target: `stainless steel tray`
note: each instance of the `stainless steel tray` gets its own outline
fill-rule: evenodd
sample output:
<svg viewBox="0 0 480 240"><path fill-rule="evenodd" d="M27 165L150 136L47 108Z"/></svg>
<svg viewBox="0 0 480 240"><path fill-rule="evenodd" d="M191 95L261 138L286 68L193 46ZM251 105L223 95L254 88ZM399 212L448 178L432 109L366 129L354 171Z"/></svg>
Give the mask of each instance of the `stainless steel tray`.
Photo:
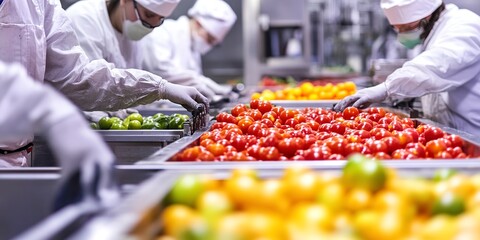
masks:
<svg viewBox="0 0 480 240"><path fill-rule="evenodd" d="M226 179L231 173L227 171L203 170L196 169L188 171L177 171L171 170L162 172L145 182L138 190L123 201L94 219L74 235L72 239L96 239L95 237L102 236L103 240L118 239L156 239L161 229L161 225L159 220L164 206L162 205L164 199L177 179L184 174L208 174L216 179ZM422 176L423 177L432 177L433 173L432 168L418 168L416 169L397 169L398 175L408 177ZM273 170L258 170L259 177L264 178L280 177L287 166ZM468 174L474 174L480 172L480 166L469 168L456 168L457 171ZM340 174L340 169L328 170L321 168L322 172L327 172L335 174ZM311 169L321 169L316 166ZM439 166L437 165L438 168L445 168Z"/></svg>
<svg viewBox="0 0 480 240"><path fill-rule="evenodd" d="M346 162L346 160L332 160L310 161L257 161L253 162L241 161L217 162L182 162L172 161L173 157L182 150L195 144L204 131L202 131L181 139L156 152L148 158L134 164L149 166L150 168L169 169L232 169L245 166L249 167L253 167L261 169L277 169L294 164L299 164L305 166L330 169L341 168ZM474 157L466 160L453 159L431 160L385 160L384 163L386 166L399 168L410 168L408 169L418 168L455 167L480 167L480 139L472 135L455 129L444 126L426 119L412 119L417 125L421 123L428 124L439 127L448 133L457 135L464 139L466 144L465 149L466 153ZM402 116L408 116L408 114L401 110L388 110Z"/></svg>

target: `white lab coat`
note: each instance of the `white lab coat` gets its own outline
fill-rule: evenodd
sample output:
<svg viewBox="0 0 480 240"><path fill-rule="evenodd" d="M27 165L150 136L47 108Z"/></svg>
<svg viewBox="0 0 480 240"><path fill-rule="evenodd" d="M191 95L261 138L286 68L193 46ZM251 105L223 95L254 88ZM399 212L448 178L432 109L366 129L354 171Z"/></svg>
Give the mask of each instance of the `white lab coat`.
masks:
<svg viewBox="0 0 480 240"><path fill-rule="evenodd" d="M436 23L424 44L424 51L388 77L386 81L387 90L389 97L394 98L418 97L428 94L446 92L441 94L430 96L430 102L435 106L423 106L425 111L431 113L434 120L450 126L480 136L480 108L478 104L480 100L480 17L469 10L461 9L452 4L448 4L445 11Z"/></svg>
<svg viewBox="0 0 480 240"><path fill-rule="evenodd" d="M217 93L224 90L221 86L209 78L204 76L202 70L202 63L201 54L192 49L192 42L191 31L189 23L189 18L185 16L181 16L177 20L167 19L161 27L154 29L154 31L141 40L143 46L144 54L143 69L159 75L171 82L179 84L192 86L205 85Z"/></svg>
<svg viewBox="0 0 480 240"><path fill-rule="evenodd" d="M105 60L90 61L78 43L70 21L58 1L52 0L4 0L0 7L0 60L7 62L17 62L22 64L33 79L47 82L64 94L74 103L84 110L117 110L136 105L149 103L160 99L159 87L160 82L164 80L159 77L140 70L125 70L115 69L112 64L108 64ZM6 142L0 142L0 149L9 150L17 149L31 141L31 137L27 139L17 139ZM25 153L13 154L0 156L0 158L14 165L26 165Z"/></svg>
<svg viewBox="0 0 480 240"><path fill-rule="evenodd" d="M142 69L142 53L139 42L130 40L122 34L117 31L111 24L105 0L81 0L69 7L66 11L68 17L72 20L74 29L80 45L91 60L104 59L108 62L113 64L118 68L131 68Z"/></svg>

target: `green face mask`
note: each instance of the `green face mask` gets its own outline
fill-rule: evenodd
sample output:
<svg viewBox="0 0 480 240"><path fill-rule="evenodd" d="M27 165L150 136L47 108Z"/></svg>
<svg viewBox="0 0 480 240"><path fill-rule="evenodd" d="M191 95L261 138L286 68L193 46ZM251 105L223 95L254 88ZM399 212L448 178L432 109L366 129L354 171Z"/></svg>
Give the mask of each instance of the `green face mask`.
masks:
<svg viewBox="0 0 480 240"><path fill-rule="evenodd" d="M421 28L417 28L417 29L410 31L406 32L398 33L397 38L400 43L409 49L413 49L417 45L422 43L422 41L420 37L422 33L422 29Z"/></svg>

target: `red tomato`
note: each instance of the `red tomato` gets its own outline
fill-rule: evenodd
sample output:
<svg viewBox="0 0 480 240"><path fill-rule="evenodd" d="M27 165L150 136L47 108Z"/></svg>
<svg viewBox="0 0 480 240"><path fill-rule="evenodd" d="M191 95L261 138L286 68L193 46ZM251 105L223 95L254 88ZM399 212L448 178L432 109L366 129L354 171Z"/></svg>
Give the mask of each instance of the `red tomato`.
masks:
<svg viewBox="0 0 480 240"><path fill-rule="evenodd" d="M395 159L411 159L416 158L416 156L410 152L404 149L397 149L399 150L395 150L392 154L392 158Z"/></svg>
<svg viewBox="0 0 480 240"><path fill-rule="evenodd" d="M260 100L256 99L254 99L250 101L250 108L253 109L258 109L259 104Z"/></svg>
<svg viewBox="0 0 480 240"><path fill-rule="evenodd" d="M392 158L389 154L382 152L378 152L373 156L377 159L383 160L392 159Z"/></svg>
<svg viewBox="0 0 480 240"><path fill-rule="evenodd" d="M370 140L365 143L365 146L367 146L371 152L372 153L383 152L387 152L388 150L386 143L380 140Z"/></svg>
<svg viewBox="0 0 480 240"><path fill-rule="evenodd" d="M393 120L392 118L384 117L380 119L379 118L378 124L384 124L389 125Z"/></svg>
<svg viewBox="0 0 480 240"><path fill-rule="evenodd" d="M426 150L424 145L420 143L416 143L410 142L412 143L408 143L405 148L407 151L419 157L420 158L425 158L426 156Z"/></svg>
<svg viewBox="0 0 480 240"><path fill-rule="evenodd" d="M207 150L213 154L215 156L219 156L223 154L226 150L224 145L216 143L212 144L207 146Z"/></svg>
<svg viewBox="0 0 480 240"><path fill-rule="evenodd" d="M402 124L404 124L406 125L410 128L414 128L414 123L412 119L410 118L404 118L401 120Z"/></svg>
<svg viewBox="0 0 480 240"><path fill-rule="evenodd" d="M375 107L371 108L368 108L367 111L369 114L377 114L381 117L384 117L386 115L386 111L382 108Z"/></svg>
<svg viewBox="0 0 480 240"><path fill-rule="evenodd" d="M231 145L237 149L238 151L242 151L246 148L247 144L247 140L246 136L242 135L238 135L231 139Z"/></svg>
<svg viewBox="0 0 480 240"><path fill-rule="evenodd" d="M451 141L447 139L442 137L443 138L439 138L438 140L443 141L445 144L447 148L452 147L452 145Z"/></svg>
<svg viewBox="0 0 480 240"><path fill-rule="evenodd" d="M264 129L269 127L265 124L257 122L256 122L249 126L249 127L246 133L250 134L248 135L259 136L260 129Z"/></svg>
<svg viewBox="0 0 480 240"><path fill-rule="evenodd" d="M438 140L433 140L428 142L426 145L427 156L430 157L434 157L441 152L445 151L447 148L447 147L444 142L437 139Z"/></svg>
<svg viewBox="0 0 480 240"><path fill-rule="evenodd" d="M460 147L456 146L458 147L450 148L450 151L448 147L447 150L453 157L456 157L464 152L463 151Z"/></svg>
<svg viewBox="0 0 480 240"><path fill-rule="evenodd" d="M321 125L326 123L330 123L333 119L328 115L320 115L313 119Z"/></svg>
<svg viewBox="0 0 480 240"><path fill-rule="evenodd" d="M353 120L358 116L360 112L359 111L356 107L346 107L342 113L343 118L349 120Z"/></svg>
<svg viewBox="0 0 480 240"><path fill-rule="evenodd" d="M260 159L263 160L271 161L274 160L279 160L280 156L280 154L276 147L261 147L259 151Z"/></svg>
<svg viewBox="0 0 480 240"><path fill-rule="evenodd" d="M215 143L213 140L209 139L205 139L201 141L200 144L202 146L206 148L208 145Z"/></svg>
<svg viewBox="0 0 480 240"><path fill-rule="evenodd" d="M294 118L289 118L291 119L287 119L285 122L285 126L286 125L293 128L298 124L299 124L298 120L297 120Z"/></svg>
<svg viewBox="0 0 480 240"><path fill-rule="evenodd" d="M254 125L254 121L251 119L247 117L248 118L241 119L238 123L239 128L245 133L248 132L249 128L253 123Z"/></svg>
<svg viewBox="0 0 480 240"><path fill-rule="evenodd" d="M348 142L346 139L338 137L333 137L326 140L325 141L326 146L330 149L332 153L336 153L338 154L345 155L345 149L348 143Z"/></svg>
<svg viewBox="0 0 480 240"><path fill-rule="evenodd" d="M389 153L391 153L398 149L402 148L402 146L398 138L396 137L387 137L380 140L383 141L386 145L388 150L386 151Z"/></svg>
<svg viewBox="0 0 480 240"><path fill-rule="evenodd" d="M412 138L412 142L418 142L419 134L414 128L407 128L403 130L403 132L409 134Z"/></svg>
<svg viewBox="0 0 480 240"><path fill-rule="evenodd" d="M329 148L325 146L323 147L315 147L305 150L304 154L305 160L327 160L331 154L331 152Z"/></svg>
<svg viewBox="0 0 480 240"><path fill-rule="evenodd" d="M306 122L306 116L304 114L298 113L300 114L296 114L294 117L294 119L295 119L300 123Z"/></svg>
<svg viewBox="0 0 480 240"><path fill-rule="evenodd" d="M344 160L345 158L343 155L339 154L333 154L329 156L328 159L329 160Z"/></svg>
<svg viewBox="0 0 480 240"><path fill-rule="evenodd" d="M225 153L229 153L233 152L236 153L237 151L237 149L231 145L227 145L226 147L224 144L225 148Z"/></svg>
<svg viewBox="0 0 480 240"><path fill-rule="evenodd" d="M404 129L401 122L396 120L393 120L388 126L388 130L391 131L395 130L398 131L402 131Z"/></svg>
<svg viewBox="0 0 480 240"><path fill-rule="evenodd" d="M294 118L297 113L298 115L298 111L297 110L288 109L284 110L284 111L280 113L280 119L284 122L285 122L289 119Z"/></svg>
<svg viewBox="0 0 480 240"><path fill-rule="evenodd" d="M270 111L268 112L267 112L262 115L262 119L267 119L271 121L271 122L275 122L275 120L276 120L278 116L275 112L271 111Z"/></svg>
<svg viewBox="0 0 480 240"><path fill-rule="evenodd" d="M215 122L215 124L214 122L210 128L210 131L217 129L223 129L223 127L227 125L227 122Z"/></svg>
<svg viewBox="0 0 480 240"><path fill-rule="evenodd" d="M344 124L340 123L333 123L332 125L331 123L331 127L330 131L335 132L339 134L343 134L344 133L346 128Z"/></svg>
<svg viewBox="0 0 480 240"><path fill-rule="evenodd" d="M215 156L211 153L207 151L204 151L200 153L197 158L196 161L213 161L215 158Z"/></svg>
<svg viewBox="0 0 480 240"><path fill-rule="evenodd" d="M284 111L286 110L282 107L276 106L277 107L273 107L271 111L277 114L277 116L280 116L283 111Z"/></svg>
<svg viewBox="0 0 480 240"><path fill-rule="evenodd" d="M387 130L382 128L373 128L370 132L371 136L378 140L382 139L386 137L390 137L394 135L393 134Z"/></svg>
<svg viewBox="0 0 480 240"><path fill-rule="evenodd" d="M297 151L297 150L301 150L304 149L306 144L304 139L300 138L289 138L281 140L278 144L278 150L283 154L288 157L290 157L294 156Z"/></svg>
<svg viewBox="0 0 480 240"><path fill-rule="evenodd" d="M248 146L247 151L248 155L253 157L257 159L260 157L259 152L259 151L261 147L258 145L253 145L249 147Z"/></svg>
<svg viewBox="0 0 480 240"><path fill-rule="evenodd" d="M271 110L273 107L271 103L267 101L260 101L258 105L258 109L262 114L267 112Z"/></svg>
<svg viewBox="0 0 480 240"><path fill-rule="evenodd" d="M367 114L366 119L370 120L374 122L377 122L383 117L381 116L377 113L373 113L375 114L368 115Z"/></svg>
<svg viewBox="0 0 480 240"><path fill-rule="evenodd" d="M463 139L456 135L447 135L449 136L444 137L452 143L452 147L458 147L463 148L464 144L464 143Z"/></svg>
<svg viewBox="0 0 480 240"><path fill-rule="evenodd" d="M402 148L406 146L408 144L412 142L413 142L412 133L408 132L401 131L403 132L398 132L394 135L399 139L400 144Z"/></svg>
<svg viewBox="0 0 480 240"><path fill-rule="evenodd" d="M440 138L444 136L444 131L437 127L429 127L431 128L427 128L424 133L425 140L428 142L432 140L434 140Z"/></svg>
<svg viewBox="0 0 480 240"><path fill-rule="evenodd" d="M360 125L357 125L357 129L360 130L364 130L368 131L372 130L373 126L372 124L366 121L363 121L358 124Z"/></svg>
<svg viewBox="0 0 480 240"><path fill-rule="evenodd" d="M436 159L453 159L452 155L446 151L442 151L442 152L437 153L435 156Z"/></svg>
<svg viewBox="0 0 480 240"><path fill-rule="evenodd" d="M223 126L222 130L238 129L240 130L238 126L238 125L231 123L227 123Z"/></svg>
<svg viewBox="0 0 480 240"><path fill-rule="evenodd" d="M345 150L344 152L346 156L347 156L354 153L361 153L364 147L364 145L360 143L349 143L345 146Z"/></svg>
<svg viewBox="0 0 480 240"><path fill-rule="evenodd" d="M243 112L248 110L247 106L243 104L238 104L240 105L236 105L233 109L232 107L231 114L235 117L239 116L242 112Z"/></svg>

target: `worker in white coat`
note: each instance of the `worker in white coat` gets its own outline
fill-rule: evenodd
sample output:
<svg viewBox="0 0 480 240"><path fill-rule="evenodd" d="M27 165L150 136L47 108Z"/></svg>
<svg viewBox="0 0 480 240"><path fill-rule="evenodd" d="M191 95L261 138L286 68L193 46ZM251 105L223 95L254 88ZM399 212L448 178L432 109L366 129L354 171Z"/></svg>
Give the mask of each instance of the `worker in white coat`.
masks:
<svg viewBox="0 0 480 240"><path fill-rule="evenodd" d="M397 99L416 97L422 97L422 105L425 116L443 124L480 136L480 106L476 103L480 103L480 17L471 11L459 8L452 4L445 5L441 0L381 0L381 7L390 23L398 33L398 40L409 49L422 44L423 52L403 65L404 66L388 76L385 82L376 86L358 91L355 95L343 99L334 109L341 110L348 106L365 107L374 102L380 102L386 99Z"/></svg>
<svg viewBox="0 0 480 240"><path fill-rule="evenodd" d="M194 88L172 84L158 76L144 71L129 69L118 69L104 60L98 60L90 61L79 44L72 27L71 22L57 0L12 0L0 2L0 59L6 63L17 62L25 67L29 76L38 81L47 82L66 96L75 104L83 110L116 110L138 105L150 103L162 99L168 99L183 106L192 111L200 102L208 106L208 100ZM26 166L29 153L27 147L32 140L33 136L31 137L0 142L0 158L13 166ZM133 22L134 26L132 31L143 31L141 26Z"/></svg>
<svg viewBox="0 0 480 240"><path fill-rule="evenodd" d="M5 117L0 118L0 141L14 140L20 136L28 137L34 131L44 136L48 142L61 167L63 183L75 188L66 192L75 194L63 195L63 203L56 207L61 207L72 200L85 197L96 198L112 201L117 197L111 180L114 160L114 156L99 135L92 131L78 109L60 94L50 87L30 78L23 67L19 64L12 64L6 65L0 61L0 110ZM10 166L8 162L0 159L0 167ZM98 177L98 182L94 179Z"/></svg>
<svg viewBox="0 0 480 240"><path fill-rule="evenodd" d="M142 63L144 59L142 47L145 47L148 53L150 46L142 46L139 41L150 33L155 29L160 28L166 18L171 14L181 0L84 0L75 3L66 10L68 17L72 20L74 29L80 44L91 60L103 59L119 68L131 68L142 69ZM200 86L196 86L199 91L207 97L212 98L214 93L207 88ZM136 17L137 26L142 26L142 31L132 30L132 23L130 18ZM148 23L149 19L157 16L161 19L153 25Z"/></svg>
<svg viewBox="0 0 480 240"><path fill-rule="evenodd" d="M231 92L232 87L222 86L209 78L204 76L202 72L202 63L201 56L209 52L212 48L221 43L236 21L236 15L230 6L222 0L197 0L193 7L188 12L188 16L182 16L175 20L167 19L162 27L155 30L141 41L145 46L144 69L151 72L158 74L170 81L175 83L196 86L206 86L219 95L225 95Z"/></svg>

